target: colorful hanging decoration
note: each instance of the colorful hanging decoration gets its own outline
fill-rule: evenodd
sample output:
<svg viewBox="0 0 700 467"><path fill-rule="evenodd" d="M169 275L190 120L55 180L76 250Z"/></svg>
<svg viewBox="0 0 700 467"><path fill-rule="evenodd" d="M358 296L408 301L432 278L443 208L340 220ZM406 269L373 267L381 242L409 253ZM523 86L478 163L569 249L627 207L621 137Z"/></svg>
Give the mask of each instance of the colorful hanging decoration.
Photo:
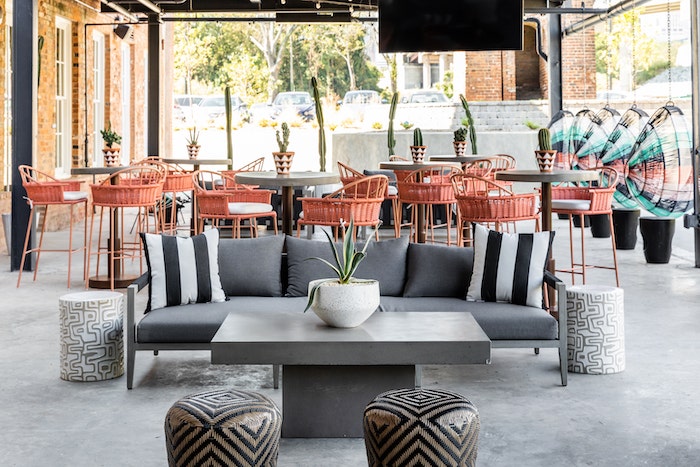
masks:
<svg viewBox="0 0 700 467"><path fill-rule="evenodd" d="M554 170L567 170L571 169L571 158L569 152L569 135L574 118L574 114L566 110L559 110L549 122L548 127L550 129L552 149L557 151L554 166Z"/></svg>

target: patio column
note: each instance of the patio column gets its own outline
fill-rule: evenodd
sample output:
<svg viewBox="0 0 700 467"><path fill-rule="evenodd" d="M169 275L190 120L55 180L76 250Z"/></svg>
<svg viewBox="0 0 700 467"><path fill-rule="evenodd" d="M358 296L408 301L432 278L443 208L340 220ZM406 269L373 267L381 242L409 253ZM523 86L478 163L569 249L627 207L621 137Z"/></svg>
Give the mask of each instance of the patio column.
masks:
<svg viewBox="0 0 700 467"><path fill-rule="evenodd" d="M691 39L692 87L693 91L692 98L693 154L692 152L694 195L694 215L686 215L685 221L685 225L694 229L695 267L700 267L700 195L698 183L698 178L700 170L700 156L698 152L700 141L700 95L698 91L700 84L700 72L699 68L700 64L700 0L690 0L691 18Z"/></svg>
<svg viewBox="0 0 700 467"><path fill-rule="evenodd" d="M563 108L562 83L562 68L561 61L562 55L561 42L562 38L561 19L561 14L551 14L549 17L549 58L548 62L549 66L549 90L550 112L550 118Z"/></svg>
<svg viewBox="0 0 700 467"><path fill-rule="evenodd" d="M161 43L162 45L162 25L158 15L149 15L148 20L148 88L147 92L148 104L147 127L147 156L159 156L160 152L161 126L160 122L161 110L161 89L162 63L163 57Z"/></svg>
<svg viewBox="0 0 700 467"><path fill-rule="evenodd" d="M22 185L18 167L22 165L34 165L36 119L37 111L37 85L36 60L38 21L38 0L14 1L13 10L13 44L12 53L13 65L12 88L12 120L13 124L12 139L12 231L10 247L11 251L11 271L19 270L30 210L24 198L26 193ZM25 270L32 270L34 266L33 255L25 265ZM30 246L34 240L32 235Z"/></svg>

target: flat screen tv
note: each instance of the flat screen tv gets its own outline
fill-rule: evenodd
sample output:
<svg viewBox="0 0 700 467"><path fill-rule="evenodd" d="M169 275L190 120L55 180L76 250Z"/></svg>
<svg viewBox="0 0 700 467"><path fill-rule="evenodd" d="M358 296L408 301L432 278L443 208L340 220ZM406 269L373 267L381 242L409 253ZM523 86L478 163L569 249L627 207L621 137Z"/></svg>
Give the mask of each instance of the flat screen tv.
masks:
<svg viewBox="0 0 700 467"><path fill-rule="evenodd" d="M379 24L379 51L383 53L404 52L510 50L521 50L523 33L523 0L379 0L378 8Z"/></svg>

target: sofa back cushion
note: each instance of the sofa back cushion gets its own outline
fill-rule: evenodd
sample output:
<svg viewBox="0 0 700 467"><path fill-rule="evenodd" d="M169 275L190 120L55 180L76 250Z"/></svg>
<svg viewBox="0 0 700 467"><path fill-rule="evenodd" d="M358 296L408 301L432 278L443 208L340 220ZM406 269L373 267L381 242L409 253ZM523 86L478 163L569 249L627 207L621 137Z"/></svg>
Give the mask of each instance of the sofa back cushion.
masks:
<svg viewBox="0 0 700 467"><path fill-rule="evenodd" d="M374 279L379 280L381 295L394 296L401 296L404 287L406 270L406 260L408 245L408 237L403 237L396 239L383 240L379 242L372 241L367 250L367 255L358 268L353 277L364 279ZM288 278L287 296L306 296L309 282L316 279L334 277L334 272L326 265L319 261L311 260L306 258L319 257L333 263L333 253L328 242L287 237L286 241L288 270ZM357 248L363 248L361 243Z"/></svg>
<svg viewBox="0 0 700 467"><path fill-rule="evenodd" d="M282 254L285 237L278 235L255 238L233 239L221 239L219 247L219 260L220 274L223 290L227 296L264 296L273 297L282 295L281 269L282 265Z"/></svg>
<svg viewBox="0 0 700 467"><path fill-rule="evenodd" d="M474 253L472 248L458 248L439 245L412 243L408 246L407 265L407 277L403 297L452 297L465 299L472 273Z"/></svg>

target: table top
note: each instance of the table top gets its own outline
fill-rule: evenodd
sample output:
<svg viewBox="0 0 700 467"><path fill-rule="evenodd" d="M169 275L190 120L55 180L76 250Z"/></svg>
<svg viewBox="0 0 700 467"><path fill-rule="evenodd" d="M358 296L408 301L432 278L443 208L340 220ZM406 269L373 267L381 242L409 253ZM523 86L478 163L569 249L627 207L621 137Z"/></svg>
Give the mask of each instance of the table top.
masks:
<svg viewBox="0 0 700 467"><path fill-rule="evenodd" d="M518 170L513 170L499 171L495 173L495 180L523 182L573 182L594 180L598 178L598 174L596 171L584 170L555 170L551 172L541 172L538 170Z"/></svg>
<svg viewBox="0 0 700 467"><path fill-rule="evenodd" d="M478 160L490 159L496 156L478 155L466 155L462 156L450 155L435 155L429 157L430 161L439 161L450 162L467 163L472 162Z"/></svg>
<svg viewBox="0 0 700 467"><path fill-rule="evenodd" d="M451 166L461 168L461 164L458 162L429 162L415 163L411 161L386 161L380 162L379 167L381 169L400 170L413 171L413 170L428 169L441 166Z"/></svg>
<svg viewBox="0 0 700 467"><path fill-rule="evenodd" d="M229 314L211 342L213 363L311 365L369 365L386 364L403 365L426 364L454 364L489 363L491 342L469 312L375 312L365 323L355 328L335 328L327 326L312 311L307 313L287 311L265 312L242 312L236 311Z"/></svg>
<svg viewBox="0 0 700 467"><path fill-rule="evenodd" d="M119 166L115 167L87 167L71 168L71 175L96 175L111 174L121 170L127 169L129 166Z"/></svg>
<svg viewBox="0 0 700 467"><path fill-rule="evenodd" d="M328 172L291 172L282 176L275 171L266 171L264 172L240 172L235 175L236 181L243 184L276 185L274 186L295 186L318 185L338 183L340 180L338 173Z"/></svg>
<svg viewBox="0 0 700 467"><path fill-rule="evenodd" d="M198 158L194 159L189 159L165 158L160 161L167 163L185 165L223 165L228 166L231 161L228 159L202 159Z"/></svg>

